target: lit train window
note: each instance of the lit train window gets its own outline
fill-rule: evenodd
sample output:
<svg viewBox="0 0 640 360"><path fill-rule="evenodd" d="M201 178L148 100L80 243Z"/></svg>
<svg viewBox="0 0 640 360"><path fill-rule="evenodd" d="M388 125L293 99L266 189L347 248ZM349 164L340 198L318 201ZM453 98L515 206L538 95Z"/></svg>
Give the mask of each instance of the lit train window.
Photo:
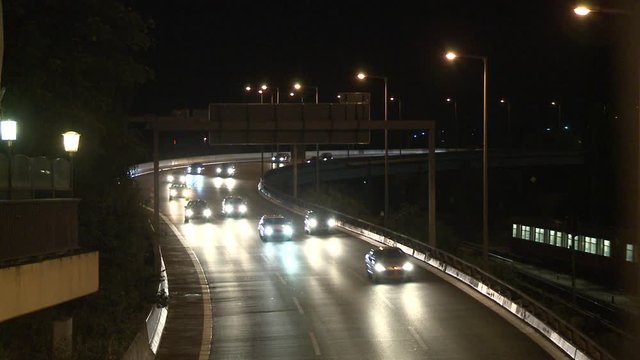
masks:
<svg viewBox="0 0 640 360"><path fill-rule="evenodd" d="M516 238L518 235L518 226L517 224L513 224L512 227L512 237Z"/></svg>
<svg viewBox="0 0 640 360"><path fill-rule="evenodd" d="M626 261L631 262L635 261L634 260L634 248L633 244L626 244L626 258L625 256Z"/></svg>
<svg viewBox="0 0 640 360"><path fill-rule="evenodd" d="M535 241L538 242L544 242L544 229L536 228L535 229Z"/></svg>
<svg viewBox="0 0 640 360"><path fill-rule="evenodd" d="M603 244L603 255L607 257L610 257L610 247L611 249L610 241L608 240L604 240L604 239L602 240Z"/></svg>
<svg viewBox="0 0 640 360"><path fill-rule="evenodd" d="M522 239L529 240L531 240L530 235L530 227L528 226L522 226Z"/></svg>
<svg viewBox="0 0 640 360"><path fill-rule="evenodd" d="M596 254L597 252L597 242L596 238L590 237L585 237L585 252L593 254Z"/></svg>

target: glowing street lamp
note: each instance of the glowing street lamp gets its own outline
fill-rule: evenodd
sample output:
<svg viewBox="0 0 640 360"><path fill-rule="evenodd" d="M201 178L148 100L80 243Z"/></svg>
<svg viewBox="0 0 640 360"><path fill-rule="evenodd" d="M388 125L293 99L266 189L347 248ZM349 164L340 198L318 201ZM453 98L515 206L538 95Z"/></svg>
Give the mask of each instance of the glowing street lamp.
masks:
<svg viewBox="0 0 640 360"><path fill-rule="evenodd" d="M7 119L0 121L0 137L3 141L7 141L8 149L8 157L9 155L8 164L8 199L11 200L12 184L12 142L17 139L17 122L12 120Z"/></svg>
<svg viewBox="0 0 640 360"><path fill-rule="evenodd" d="M71 187L71 191L72 197L74 192L74 175L73 158L74 154L78 151L80 136L80 134L74 131L68 131L62 134L63 138L63 142L65 151L69 153L70 161Z"/></svg>
<svg viewBox="0 0 640 360"><path fill-rule="evenodd" d="M488 249L489 245L488 226L488 182L487 159L487 100L487 73L488 57L484 56L464 55L462 56L454 52L450 51L445 54L446 59L451 62L455 60L459 57L471 58L474 59L481 60L483 64L483 151L482 156L483 178L483 256L485 265L488 265Z"/></svg>
<svg viewBox="0 0 640 360"><path fill-rule="evenodd" d="M388 130L385 125L384 134L384 201L384 222L385 228L388 224L389 205L388 172ZM380 79L384 81L384 118L385 124L388 120L388 78L384 76L371 75L361 72L356 75L356 77L361 80L368 78Z"/></svg>
<svg viewBox="0 0 640 360"><path fill-rule="evenodd" d="M456 148L460 148L460 133L458 117L457 102L456 100L450 97L449 97L445 99L446 102L453 105L453 112L455 131L455 146Z"/></svg>
<svg viewBox="0 0 640 360"><path fill-rule="evenodd" d="M573 10L576 15L581 16L585 16L589 15L592 11L589 7L583 5L579 5L581 6L578 6Z"/></svg>

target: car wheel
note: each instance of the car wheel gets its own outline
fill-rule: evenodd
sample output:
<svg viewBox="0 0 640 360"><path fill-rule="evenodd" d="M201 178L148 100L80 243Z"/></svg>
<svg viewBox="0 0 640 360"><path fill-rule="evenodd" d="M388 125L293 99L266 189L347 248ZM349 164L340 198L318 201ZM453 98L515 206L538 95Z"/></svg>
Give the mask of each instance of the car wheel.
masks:
<svg viewBox="0 0 640 360"><path fill-rule="evenodd" d="M187 218L185 218L184 221L184 223L189 223L189 219Z"/></svg>

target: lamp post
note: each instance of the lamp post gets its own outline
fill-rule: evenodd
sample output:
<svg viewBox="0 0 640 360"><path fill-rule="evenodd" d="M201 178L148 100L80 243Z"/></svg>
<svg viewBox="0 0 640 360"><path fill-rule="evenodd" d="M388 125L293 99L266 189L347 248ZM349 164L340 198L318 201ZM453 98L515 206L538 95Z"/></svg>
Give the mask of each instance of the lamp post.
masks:
<svg viewBox="0 0 640 360"><path fill-rule="evenodd" d="M0 136L3 141L7 141L8 149L8 188L8 199L11 200L12 196L12 142L17 139L17 122L9 119L0 121Z"/></svg>
<svg viewBox="0 0 640 360"><path fill-rule="evenodd" d="M319 192L319 146L317 142L315 145L316 150L315 173L315 184L316 192ZM293 87L295 91L299 91L301 95L301 99L303 96L302 92L303 88L303 85L298 82L294 83ZM315 89L315 104L319 104L319 93L318 86L305 86L307 87L311 87Z"/></svg>
<svg viewBox="0 0 640 360"><path fill-rule="evenodd" d="M402 105L401 98L396 96L391 96L390 98L389 96L389 101L393 102L397 102L398 106L398 112L397 116L398 120L402 120ZM404 139L404 131L401 131L399 151L399 155L402 155L402 150Z"/></svg>
<svg viewBox="0 0 640 360"><path fill-rule="evenodd" d="M69 153L70 161L70 178L71 192L72 198L74 195L74 173L73 158L74 154L78 151L79 144L80 134L74 131L68 131L62 134L63 138L63 142L65 151Z"/></svg>
<svg viewBox="0 0 640 360"><path fill-rule="evenodd" d="M511 149L512 142L511 137L512 137L511 118L511 102L504 98L501 98L499 101L500 103L505 105L506 106L507 116L507 145L508 149Z"/></svg>
<svg viewBox="0 0 640 360"><path fill-rule="evenodd" d="M488 57L484 56L464 55L460 55L450 51L445 54L446 60L453 61L458 57L472 58L473 59L481 60L483 64L483 142L482 161L483 175L482 179L483 187L483 258L486 267L488 264L488 250L489 246L488 225L488 185L487 162L487 100L487 73Z"/></svg>
<svg viewBox="0 0 640 360"><path fill-rule="evenodd" d="M384 134L384 226L386 227L388 224L389 202L388 170L388 130L385 125ZM361 72L357 74L357 78L361 80L368 78L380 79L384 81L384 118L385 124L388 120L388 98L387 94L388 86L388 78L384 76L371 75L367 74Z"/></svg>
<svg viewBox="0 0 640 360"><path fill-rule="evenodd" d="M455 126L455 146L456 148L460 148L460 132L458 119L457 102L454 98L449 97L445 99L446 102L452 104L453 106L454 128Z"/></svg>

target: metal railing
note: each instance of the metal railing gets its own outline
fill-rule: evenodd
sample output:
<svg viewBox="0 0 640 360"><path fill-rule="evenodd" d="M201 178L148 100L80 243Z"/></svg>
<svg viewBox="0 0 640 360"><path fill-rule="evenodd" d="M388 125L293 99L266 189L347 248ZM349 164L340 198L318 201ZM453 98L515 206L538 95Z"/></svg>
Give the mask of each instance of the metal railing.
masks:
<svg viewBox="0 0 640 360"><path fill-rule="evenodd" d="M614 360L613 356L584 334L545 307L521 292L484 271L478 267L446 252L432 247L418 240L383 227L321 206L303 201L279 190L274 186L261 181L258 186L258 190L264 195L286 207L293 208L294 211L301 212L307 209L328 211L334 214L340 226L346 229L378 240L392 246L397 246L409 251L411 255L432 265L440 270L458 278L511 312L533 327L563 350L566 354L575 359L599 359Z"/></svg>

